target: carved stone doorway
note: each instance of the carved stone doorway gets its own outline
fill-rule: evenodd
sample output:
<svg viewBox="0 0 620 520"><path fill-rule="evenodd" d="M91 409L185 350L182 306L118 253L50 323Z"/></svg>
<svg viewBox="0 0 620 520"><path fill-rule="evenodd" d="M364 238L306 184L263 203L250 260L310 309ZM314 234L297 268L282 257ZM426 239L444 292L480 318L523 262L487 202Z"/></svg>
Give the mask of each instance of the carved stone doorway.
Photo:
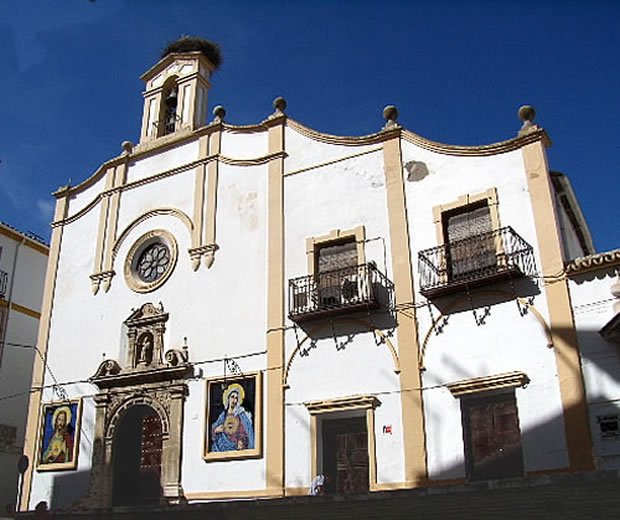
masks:
<svg viewBox="0 0 620 520"><path fill-rule="evenodd" d="M114 437L112 452L113 468L113 506L158 504L162 495L161 474L162 452L162 423L156 411L149 406L139 405L128 409L121 418Z"/></svg>

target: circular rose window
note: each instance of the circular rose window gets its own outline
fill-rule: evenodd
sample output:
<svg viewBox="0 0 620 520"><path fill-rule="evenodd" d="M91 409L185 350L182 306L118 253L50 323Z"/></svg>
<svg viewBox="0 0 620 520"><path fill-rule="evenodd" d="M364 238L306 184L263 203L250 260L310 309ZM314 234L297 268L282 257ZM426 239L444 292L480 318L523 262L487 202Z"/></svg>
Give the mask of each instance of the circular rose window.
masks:
<svg viewBox="0 0 620 520"><path fill-rule="evenodd" d="M129 252L125 265L125 277L129 287L136 292L149 292L161 286L171 274L176 263L177 255L177 249L175 240L168 232L161 230L156 230L145 234L136 241Z"/></svg>

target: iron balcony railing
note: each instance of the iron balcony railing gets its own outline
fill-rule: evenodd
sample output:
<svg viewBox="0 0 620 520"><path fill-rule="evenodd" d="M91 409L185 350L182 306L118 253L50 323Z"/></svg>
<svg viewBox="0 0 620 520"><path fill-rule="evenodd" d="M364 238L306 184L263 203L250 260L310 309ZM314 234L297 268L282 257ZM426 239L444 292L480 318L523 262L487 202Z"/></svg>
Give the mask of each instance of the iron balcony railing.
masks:
<svg viewBox="0 0 620 520"><path fill-rule="evenodd" d="M296 278L289 280L289 318L296 322L319 318L329 315L346 313L375 308L388 304L393 285L377 268L374 263L363 264Z"/></svg>
<svg viewBox="0 0 620 520"><path fill-rule="evenodd" d="M8 273L4 271L0 270L0 299L4 299L5 297L8 285Z"/></svg>
<svg viewBox="0 0 620 520"><path fill-rule="evenodd" d="M494 231L481 234L418 252L418 258L420 277L420 292L427 297L438 296L460 290L465 287L478 286L513 277L530 276L535 273L535 263L532 247L509 226Z"/></svg>

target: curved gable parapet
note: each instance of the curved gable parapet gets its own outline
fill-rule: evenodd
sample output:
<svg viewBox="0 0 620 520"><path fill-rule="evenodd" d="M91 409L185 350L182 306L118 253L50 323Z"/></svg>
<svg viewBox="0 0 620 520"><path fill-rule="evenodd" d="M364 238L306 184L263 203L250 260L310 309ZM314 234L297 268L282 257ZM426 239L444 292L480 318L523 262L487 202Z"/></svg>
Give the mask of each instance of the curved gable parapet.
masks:
<svg viewBox="0 0 620 520"><path fill-rule="evenodd" d="M372 134L359 136L339 136L318 131L310 128L292 119L287 119L287 126L302 135L316 141L328 144L355 146L360 145L377 144L399 135L405 140L422 148L441 154L467 156L485 156L499 154L519 149L533 142L543 141L549 147L550 141L544 129L537 129L526 134L503 141L489 144L468 146L446 144L430 140L400 126L392 127Z"/></svg>
<svg viewBox="0 0 620 520"><path fill-rule="evenodd" d="M401 136L407 141L422 148L441 154L461 156L485 156L501 154L519 149L531 143L542 141L546 146L550 146L550 140L544 129L537 129L526 134L503 141L484 145L475 145L471 146L446 144L430 140L403 128Z"/></svg>

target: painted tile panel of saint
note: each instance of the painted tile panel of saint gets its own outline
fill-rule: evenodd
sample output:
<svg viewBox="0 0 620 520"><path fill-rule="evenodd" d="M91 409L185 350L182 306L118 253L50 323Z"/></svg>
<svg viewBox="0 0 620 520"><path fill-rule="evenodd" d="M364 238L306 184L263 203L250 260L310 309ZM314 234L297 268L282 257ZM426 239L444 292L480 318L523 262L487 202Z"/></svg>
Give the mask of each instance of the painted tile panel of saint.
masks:
<svg viewBox="0 0 620 520"><path fill-rule="evenodd" d="M70 401L72 402L52 403L44 404L42 408L41 429L39 433L38 470L52 470L75 469L77 465L81 408L81 401Z"/></svg>
<svg viewBox="0 0 620 520"><path fill-rule="evenodd" d="M233 458L237 456L256 455L258 445L256 436L257 426L256 421L259 411L257 407L257 379L256 375L231 379L210 380L207 385L208 399L207 421L205 445L207 458Z"/></svg>

